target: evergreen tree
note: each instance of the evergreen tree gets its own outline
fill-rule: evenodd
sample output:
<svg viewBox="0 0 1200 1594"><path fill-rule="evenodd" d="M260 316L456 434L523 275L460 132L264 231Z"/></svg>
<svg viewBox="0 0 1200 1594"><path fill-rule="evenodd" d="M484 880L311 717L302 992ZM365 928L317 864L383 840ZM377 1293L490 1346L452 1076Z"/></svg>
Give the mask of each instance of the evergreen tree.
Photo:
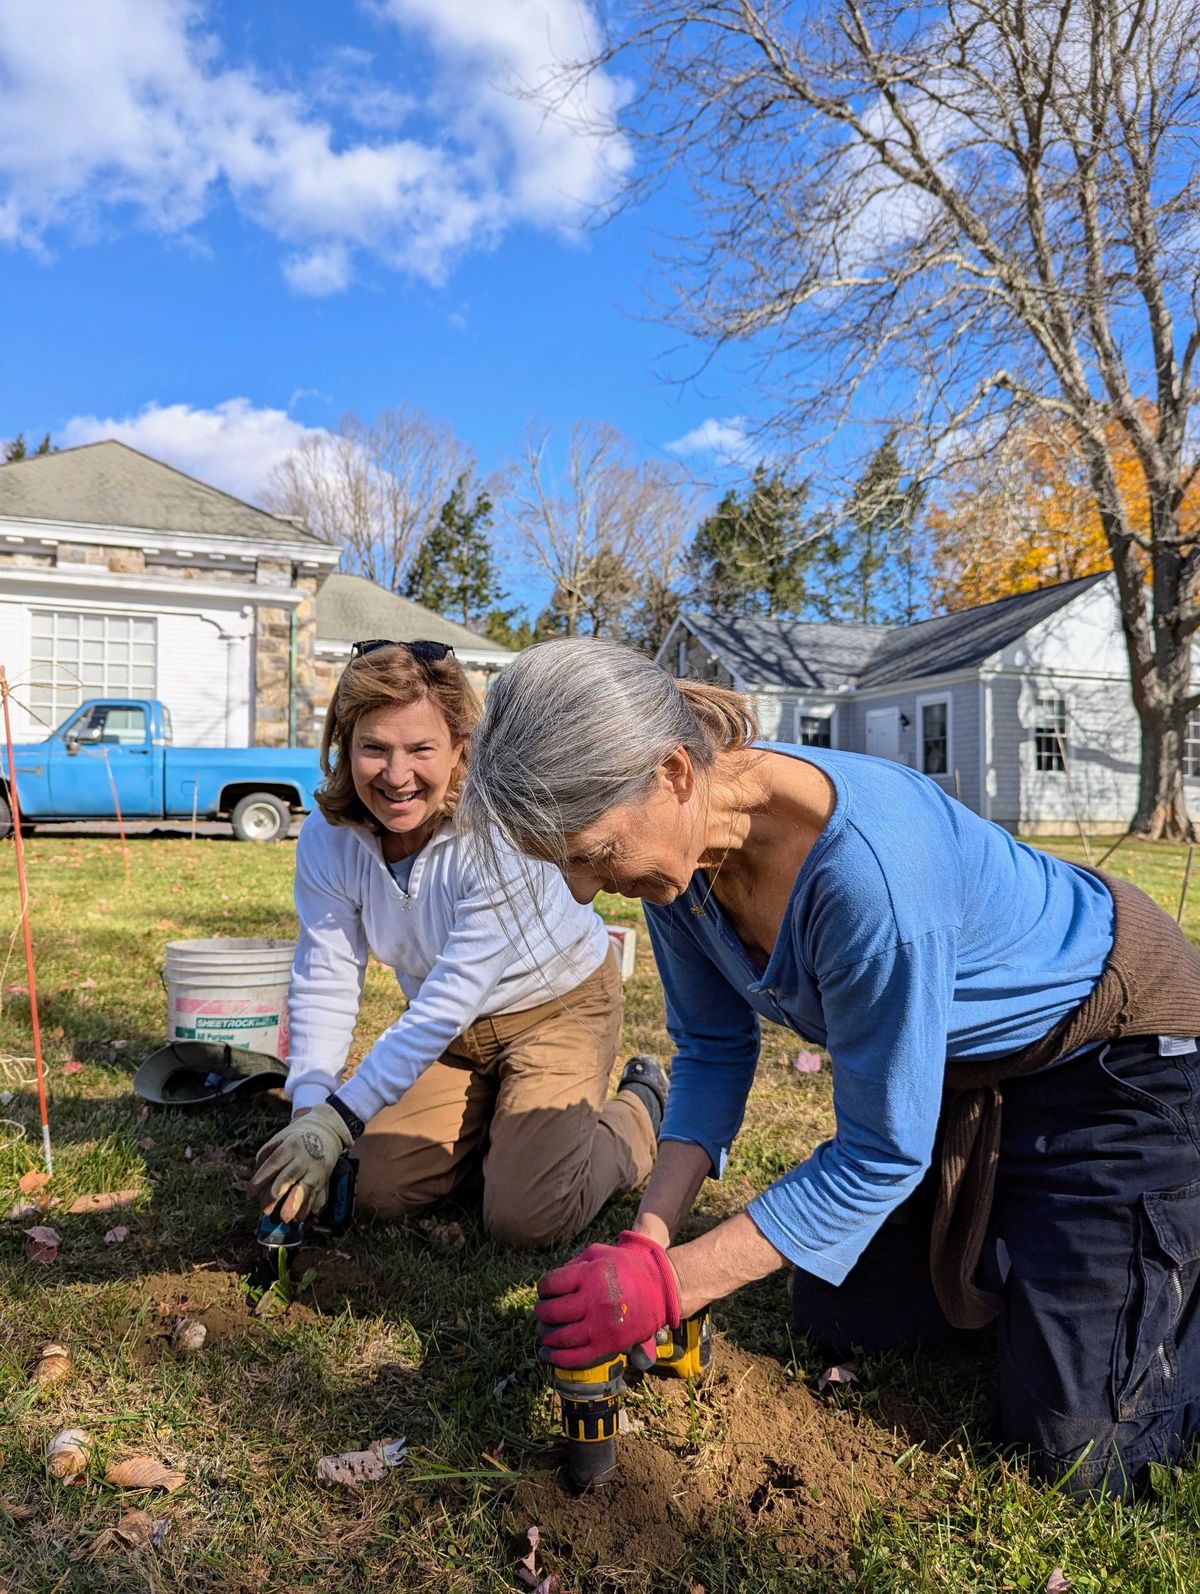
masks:
<svg viewBox="0 0 1200 1594"><path fill-rule="evenodd" d="M836 570L830 582L826 607L834 617L860 624L893 622L912 623L921 606L918 601L919 562L915 524L926 493L922 484L905 468L891 430L877 449L854 488L844 523L833 536L831 558Z"/></svg>
<svg viewBox="0 0 1200 1594"><path fill-rule="evenodd" d="M496 606L483 617L481 631L482 636L502 647L517 651L529 646L540 639L536 625L520 607L505 609Z"/></svg>
<svg viewBox="0 0 1200 1594"><path fill-rule="evenodd" d="M809 572L818 550L803 521L809 483L794 483L760 463L743 491L732 487L698 529L687 561L693 598L711 613L781 616L803 611L810 599Z"/></svg>
<svg viewBox="0 0 1200 1594"><path fill-rule="evenodd" d="M4 458L4 463L15 462L30 457L24 433L20 431L12 441L5 445ZM44 456L52 452L51 434L46 433L33 452L33 457Z"/></svg>
<svg viewBox="0 0 1200 1594"><path fill-rule="evenodd" d="M405 595L438 613L467 625L479 624L503 598L488 531L493 515L493 502L486 489L476 488L472 495L468 476L462 473L457 480L436 521L421 542L408 577Z"/></svg>

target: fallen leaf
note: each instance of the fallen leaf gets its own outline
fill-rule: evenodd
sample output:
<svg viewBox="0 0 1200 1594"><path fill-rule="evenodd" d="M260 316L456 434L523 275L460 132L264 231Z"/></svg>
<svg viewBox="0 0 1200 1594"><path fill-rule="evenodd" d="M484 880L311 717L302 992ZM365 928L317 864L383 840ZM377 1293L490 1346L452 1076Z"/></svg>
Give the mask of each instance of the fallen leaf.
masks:
<svg viewBox="0 0 1200 1594"><path fill-rule="evenodd" d="M180 1487L186 1482L186 1475L182 1472L169 1468L153 1457L138 1455L110 1465L105 1475L105 1482L118 1487L143 1490L158 1489L171 1492Z"/></svg>
<svg viewBox="0 0 1200 1594"><path fill-rule="evenodd" d="M387 1467L381 1456L372 1450L363 1450L322 1457L317 1463L316 1476L318 1481L333 1484L353 1487L365 1482L379 1480L386 1475Z"/></svg>
<svg viewBox="0 0 1200 1594"><path fill-rule="evenodd" d="M31 1239L26 1248L26 1255L29 1260L49 1265L55 1261L61 1241L59 1234L51 1227L36 1225L24 1231Z"/></svg>
<svg viewBox="0 0 1200 1594"><path fill-rule="evenodd" d="M817 1384L818 1391L822 1391L831 1384L851 1384L860 1382L859 1376L852 1366L844 1366L832 1365L823 1372L818 1379Z"/></svg>
<svg viewBox="0 0 1200 1594"><path fill-rule="evenodd" d="M81 1427L61 1430L49 1442L47 1448L47 1466L52 1475L68 1485L79 1481L85 1474L94 1440L89 1431Z"/></svg>
<svg viewBox="0 0 1200 1594"><path fill-rule="evenodd" d="M29 994L29 989L27 985L15 984L10 984L5 989L6 996L21 997L27 997Z"/></svg>
<svg viewBox="0 0 1200 1594"><path fill-rule="evenodd" d="M63 1025L55 1025L50 1032L51 1037L56 1040L61 1040L65 1038L65 1031Z"/></svg>
<svg viewBox="0 0 1200 1594"><path fill-rule="evenodd" d="M78 982L75 989L95 989L97 986L97 981L93 978L89 977Z"/></svg>
<svg viewBox="0 0 1200 1594"><path fill-rule="evenodd" d="M125 1512L115 1527L103 1530L86 1550L77 1555L72 1559L93 1559L111 1549L124 1548L139 1550L149 1548L160 1549L170 1525L170 1517L155 1518L145 1510L133 1509Z"/></svg>
<svg viewBox="0 0 1200 1594"><path fill-rule="evenodd" d="M90 1215L104 1213L129 1205L136 1201L141 1193L139 1189L127 1189L122 1191L94 1193L81 1196L66 1209L68 1215Z"/></svg>
<svg viewBox="0 0 1200 1594"><path fill-rule="evenodd" d="M182 1316L176 1323L171 1333L171 1345L178 1355L185 1357L195 1354L201 1349L206 1339L207 1331L206 1325L198 1321Z"/></svg>
<svg viewBox="0 0 1200 1594"><path fill-rule="evenodd" d="M36 1513L36 1507L16 1502L0 1497L0 1510L4 1511L14 1520L23 1521L31 1519Z"/></svg>
<svg viewBox="0 0 1200 1594"><path fill-rule="evenodd" d="M122 1243L128 1236L130 1231L126 1226L118 1225L106 1232L104 1239L105 1245L113 1245Z"/></svg>
<svg viewBox="0 0 1200 1594"><path fill-rule="evenodd" d="M194 1156L194 1152L192 1147L189 1143L185 1148L183 1155L185 1160L192 1160Z"/></svg>
<svg viewBox="0 0 1200 1594"><path fill-rule="evenodd" d="M1044 1587L1044 1594L1065 1594L1072 1586L1071 1582L1064 1575L1061 1568L1055 1568L1051 1573Z"/></svg>
<svg viewBox="0 0 1200 1594"><path fill-rule="evenodd" d="M807 1051L799 1051L793 1061L793 1068L800 1073L815 1073L821 1071L822 1061L818 1054Z"/></svg>
<svg viewBox="0 0 1200 1594"><path fill-rule="evenodd" d="M140 1148L144 1150L150 1150L154 1148L156 1143L154 1139L150 1137L145 1137L138 1142Z"/></svg>
<svg viewBox="0 0 1200 1594"><path fill-rule="evenodd" d="M56 1198L44 1198L39 1202L24 1202L15 1204L5 1215L6 1222L20 1222L42 1215L49 1210L61 1206L61 1202Z"/></svg>
<svg viewBox="0 0 1200 1594"><path fill-rule="evenodd" d="M70 1351L66 1346L56 1343L48 1343L42 1347L39 1360L32 1371L31 1380L36 1386L44 1388L59 1383L69 1376L72 1370L72 1363Z"/></svg>
<svg viewBox="0 0 1200 1594"><path fill-rule="evenodd" d="M83 1071L83 1064L76 1060L72 1059L65 1062L62 1067L62 1073L65 1075L75 1074Z"/></svg>
<svg viewBox="0 0 1200 1594"><path fill-rule="evenodd" d="M24 1193L31 1193L40 1189L49 1183L50 1176L45 1171L31 1170L22 1175L17 1182L17 1188Z"/></svg>

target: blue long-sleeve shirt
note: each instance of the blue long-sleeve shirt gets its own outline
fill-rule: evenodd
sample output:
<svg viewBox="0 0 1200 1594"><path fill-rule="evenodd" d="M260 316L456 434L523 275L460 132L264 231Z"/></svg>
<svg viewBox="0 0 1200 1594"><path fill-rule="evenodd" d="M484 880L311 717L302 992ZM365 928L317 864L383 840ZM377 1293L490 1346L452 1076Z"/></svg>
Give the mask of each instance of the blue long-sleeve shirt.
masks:
<svg viewBox="0 0 1200 1594"><path fill-rule="evenodd" d="M720 1174L741 1122L759 1055L759 1015L787 1027L831 1053L836 1127L834 1137L749 1204L748 1212L764 1236L789 1260L831 1283L840 1283L889 1212L911 1193L930 1164L945 1071L958 1059L1003 1055L1036 1041L1089 994L1102 973L1114 936L1112 897L1097 878L1021 843L951 799L931 780L899 764L854 753L771 744L774 752L804 759L826 773L836 794L834 811L797 875L774 949L764 972L751 961L700 872L675 904L644 907L666 998L667 1025L676 1049L662 1138L699 1144Z"/></svg>

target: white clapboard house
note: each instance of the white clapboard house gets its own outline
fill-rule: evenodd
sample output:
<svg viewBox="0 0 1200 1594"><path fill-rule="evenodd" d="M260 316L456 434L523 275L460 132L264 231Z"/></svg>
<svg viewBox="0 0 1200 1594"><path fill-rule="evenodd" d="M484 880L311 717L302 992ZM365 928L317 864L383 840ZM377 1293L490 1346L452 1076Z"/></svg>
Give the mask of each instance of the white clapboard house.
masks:
<svg viewBox="0 0 1200 1594"><path fill-rule="evenodd" d="M1077 807L1083 823L1096 832L1123 832L1136 806L1139 738L1113 576L1101 574L1050 586L908 626L851 625L708 615L688 610L679 616L657 657L676 673L732 686L753 698L765 736L783 741L836 747L891 758L926 772L974 810L1016 832L1051 835L1075 828ZM1186 753L1186 773L1200 788L1200 718L1193 716Z"/></svg>

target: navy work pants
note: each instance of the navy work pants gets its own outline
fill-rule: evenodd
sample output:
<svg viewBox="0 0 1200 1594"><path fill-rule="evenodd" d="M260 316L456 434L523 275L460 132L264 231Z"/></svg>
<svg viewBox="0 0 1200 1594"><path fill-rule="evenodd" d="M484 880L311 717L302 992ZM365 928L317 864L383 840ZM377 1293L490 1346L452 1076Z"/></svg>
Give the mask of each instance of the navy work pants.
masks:
<svg viewBox="0 0 1200 1594"><path fill-rule="evenodd" d="M980 1279L1004 1298L998 1326L998 1439L1027 1451L1041 1476L1058 1478L1083 1456L1067 1487L1076 1493L1121 1493L1138 1484L1151 1462L1174 1462L1200 1434L1200 1052L1162 1056L1157 1036L1101 1044L1065 1063L1005 1084L1001 1155L987 1256ZM835 1288L797 1269L793 1281L793 1321L835 1357L855 1345L871 1351L922 1347L931 1351L977 1338L951 1329L936 1305L928 1268L928 1223L934 1191L932 1175L894 1221L884 1225L842 1286Z"/></svg>

